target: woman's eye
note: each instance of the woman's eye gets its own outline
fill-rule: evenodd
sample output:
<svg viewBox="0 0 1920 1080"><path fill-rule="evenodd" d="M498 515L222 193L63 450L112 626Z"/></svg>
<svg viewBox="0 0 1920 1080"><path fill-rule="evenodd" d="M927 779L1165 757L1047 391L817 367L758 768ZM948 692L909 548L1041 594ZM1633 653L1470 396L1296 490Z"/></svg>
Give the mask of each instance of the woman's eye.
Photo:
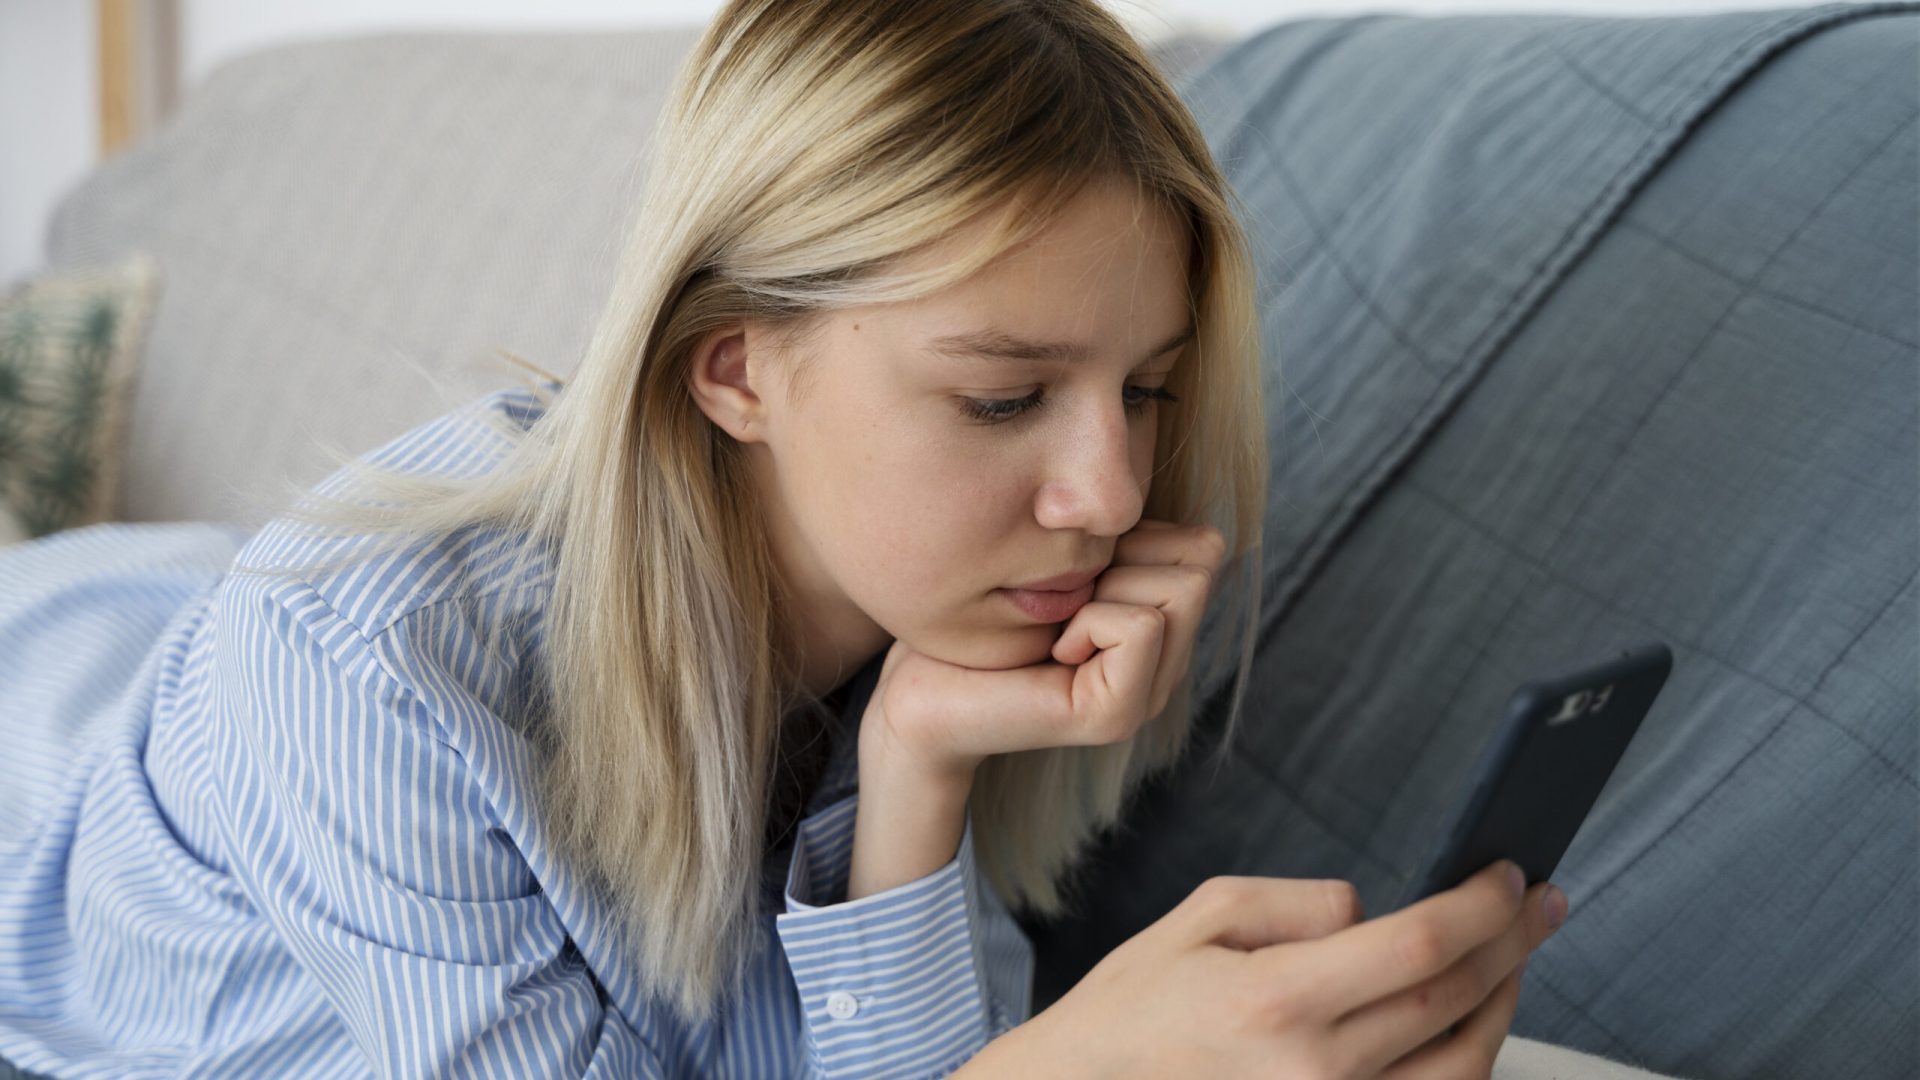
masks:
<svg viewBox="0 0 1920 1080"><path fill-rule="evenodd" d="M959 399L962 413L976 421L989 424L1003 422L1040 407L1044 401L1043 390L1036 389L1033 393L1021 398L1009 399ZM1153 387L1127 386L1125 390L1139 393L1140 397L1126 399L1126 406L1131 414L1143 414L1153 407L1155 401L1176 402L1178 398L1163 388Z"/></svg>

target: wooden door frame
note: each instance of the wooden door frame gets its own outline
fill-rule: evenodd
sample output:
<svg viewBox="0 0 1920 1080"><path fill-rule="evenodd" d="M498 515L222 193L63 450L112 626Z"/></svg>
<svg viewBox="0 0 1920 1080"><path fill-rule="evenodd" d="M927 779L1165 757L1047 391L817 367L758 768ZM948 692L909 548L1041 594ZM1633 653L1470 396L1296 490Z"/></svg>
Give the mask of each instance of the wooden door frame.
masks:
<svg viewBox="0 0 1920 1080"><path fill-rule="evenodd" d="M96 66L98 85L98 136L100 157L105 158L160 124L171 112L179 90L179 13L177 0L96 0Z"/></svg>

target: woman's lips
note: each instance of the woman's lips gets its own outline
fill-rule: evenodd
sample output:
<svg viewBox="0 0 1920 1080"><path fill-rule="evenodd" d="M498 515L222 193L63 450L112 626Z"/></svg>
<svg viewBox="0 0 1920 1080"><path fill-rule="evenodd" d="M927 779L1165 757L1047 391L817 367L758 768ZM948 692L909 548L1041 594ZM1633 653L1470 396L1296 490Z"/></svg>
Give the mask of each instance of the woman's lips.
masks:
<svg viewBox="0 0 1920 1080"><path fill-rule="evenodd" d="M996 593L1006 596L1015 606L1039 622L1050 623L1066 621L1091 599L1094 592L1094 583L1090 582L1080 588L1064 591L1048 591L1006 588L996 589Z"/></svg>

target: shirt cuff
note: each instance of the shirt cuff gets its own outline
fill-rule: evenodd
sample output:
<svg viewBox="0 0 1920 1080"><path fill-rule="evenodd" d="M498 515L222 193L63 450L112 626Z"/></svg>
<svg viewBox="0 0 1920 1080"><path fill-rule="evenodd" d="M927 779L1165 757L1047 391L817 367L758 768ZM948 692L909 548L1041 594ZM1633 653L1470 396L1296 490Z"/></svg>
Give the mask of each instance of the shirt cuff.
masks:
<svg viewBox="0 0 1920 1080"><path fill-rule="evenodd" d="M846 902L858 792L807 817L799 826L786 885L786 911L774 919L799 995L814 1067L825 1077L946 1075L980 1051L989 1039L990 1022L975 942L976 915L969 901L976 883L970 808L955 858L923 878Z"/></svg>

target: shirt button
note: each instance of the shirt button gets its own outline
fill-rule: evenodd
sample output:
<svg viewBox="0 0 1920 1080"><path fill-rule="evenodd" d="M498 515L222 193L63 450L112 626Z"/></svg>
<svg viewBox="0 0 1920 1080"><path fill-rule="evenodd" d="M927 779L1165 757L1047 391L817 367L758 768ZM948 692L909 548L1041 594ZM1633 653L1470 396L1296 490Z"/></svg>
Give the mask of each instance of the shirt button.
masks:
<svg viewBox="0 0 1920 1080"><path fill-rule="evenodd" d="M843 1020L853 1017L858 1012L858 1003L852 994L842 991L835 991L828 996L827 1003L827 1009L830 1016Z"/></svg>

